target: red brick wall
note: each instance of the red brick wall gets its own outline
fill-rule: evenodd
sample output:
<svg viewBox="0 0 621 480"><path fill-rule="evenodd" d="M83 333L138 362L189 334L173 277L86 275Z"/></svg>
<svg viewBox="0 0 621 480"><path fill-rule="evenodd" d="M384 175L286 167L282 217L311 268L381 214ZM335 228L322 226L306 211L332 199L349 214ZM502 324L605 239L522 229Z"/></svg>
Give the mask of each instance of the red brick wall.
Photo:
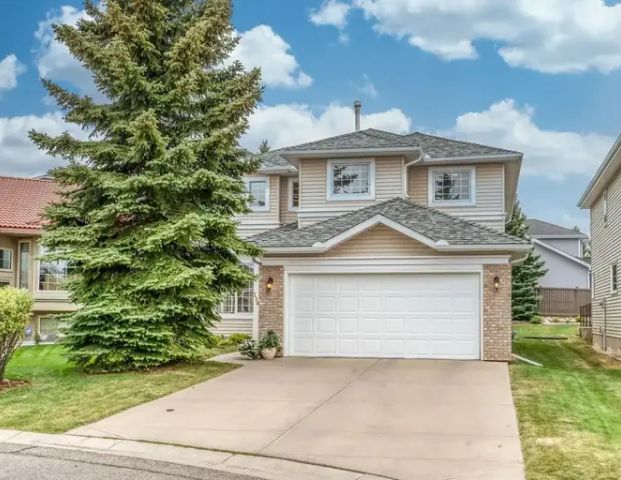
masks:
<svg viewBox="0 0 621 480"><path fill-rule="evenodd" d="M284 268L281 266L260 266L258 289L258 304L259 310L258 315L259 333L259 337L263 336L268 330L272 330L284 341L283 335L284 329ZM269 278L273 278L273 287L269 290L265 289Z"/></svg>
<svg viewBox="0 0 621 480"><path fill-rule="evenodd" d="M483 360L500 361L511 361L511 269L510 264L505 265L485 265L483 275ZM494 287L494 279L497 275L500 281L498 291Z"/></svg>

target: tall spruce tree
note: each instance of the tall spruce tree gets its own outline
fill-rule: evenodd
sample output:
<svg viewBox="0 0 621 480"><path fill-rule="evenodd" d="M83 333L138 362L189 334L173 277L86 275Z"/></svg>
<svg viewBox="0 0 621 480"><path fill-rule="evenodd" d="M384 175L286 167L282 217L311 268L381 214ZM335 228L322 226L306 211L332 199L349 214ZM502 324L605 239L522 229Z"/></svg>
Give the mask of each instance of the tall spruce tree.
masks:
<svg viewBox="0 0 621 480"><path fill-rule="evenodd" d="M524 261L513 266L512 271L512 316L514 320L523 321L529 321L537 314L539 301L538 288L540 278L546 273L545 264L534 250L530 250L527 255ZM515 202L511 217L510 217L506 224L506 232L517 237L526 239L529 237L525 214L522 211L518 200Z"/></svg>
<svg viewBox="0 0 621 480"><path fill-rule="evenodd" d="M55 35L90 72L107 101L98 104L88 97L76 95L45 79L44 85L66 113L66 120L93 132L89 140L83 142L66 134L54 137L31 131L31 139L43 150L66 159L67 164L51 172L64 189L61 202L46 211L49 224L43 240L53 253L48 258L68 260L75 274L68 286L72 300L81 308L71 315L67 341L73 361L90 370L111 371L149 367L198 356L209 337L209 328L217 318L217 306L225 294L243 288L252 277L239 263L240 256L260 253L237 236L234 215L247 212L248 200L241 177L258 166L238 149L238 140L247 127L247 118L261 97L259 70L245 71L240 63L225 61L237 42L231 23L231 0L107 0L102 6L90 1L85 2L87 17L75 26L55 25Z"/></svg>

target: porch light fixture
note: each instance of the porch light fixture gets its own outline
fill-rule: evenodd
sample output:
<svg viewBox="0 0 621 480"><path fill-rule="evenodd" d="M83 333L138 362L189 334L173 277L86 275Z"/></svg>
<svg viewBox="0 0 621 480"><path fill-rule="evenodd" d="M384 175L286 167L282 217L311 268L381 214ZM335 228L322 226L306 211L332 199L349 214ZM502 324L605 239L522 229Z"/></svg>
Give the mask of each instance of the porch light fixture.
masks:
<svg viewBox="0 0 621 480"><path fill-rule="evenodd" d="M498 276L495 276L493 280L493 283L495 290L498 290L500 286L500 280Z"/></svg>
<svg viewBox="0 0 621 480"><path fill-rule="evenodd" d="M266 283L266 289L268 292L272 290L274 281L272 277L269 277Z"/></svg>

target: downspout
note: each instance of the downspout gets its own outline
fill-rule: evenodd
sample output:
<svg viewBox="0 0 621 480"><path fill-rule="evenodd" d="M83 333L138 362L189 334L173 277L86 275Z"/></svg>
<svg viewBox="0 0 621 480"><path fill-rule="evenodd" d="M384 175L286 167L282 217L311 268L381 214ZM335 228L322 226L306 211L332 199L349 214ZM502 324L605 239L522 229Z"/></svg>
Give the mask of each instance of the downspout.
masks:
<svg viewBox="0 0 621 480"><path fill-rule="evenodd" d="M601 303L603 308L603 322L602 343L602 348L605 353L607 346L607 305L606 298L604 298Z"/></svg>
<svg viewBox="0 0 621 480"><path fill-rule="evenodd" d="M407 163L404 163L402 168L403 168L402 174L403 182L402 186L403 194L403 198L409 198L408 190L409 178L408 169L409 167L418 163L422 161L424 157L421 151L421 155L417 159Z"/></svg>

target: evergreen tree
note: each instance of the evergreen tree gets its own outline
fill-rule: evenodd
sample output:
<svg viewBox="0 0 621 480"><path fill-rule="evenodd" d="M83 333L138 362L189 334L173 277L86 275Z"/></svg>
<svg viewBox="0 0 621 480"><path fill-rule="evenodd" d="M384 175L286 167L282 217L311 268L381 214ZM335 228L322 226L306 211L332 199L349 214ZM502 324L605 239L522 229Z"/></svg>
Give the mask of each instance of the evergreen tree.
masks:
<svg viewBox="0 0 621 480"><path fill-rule="evenodd" d="M271 149L267 139L263 139L258 148L259 153L266 153L270 151Z"/></svg>
<svg viewBox="0 0 621 480"><path fill-rule="evenodd" d="M513 266L512 271L512 316L514 320L529 321L537 314L540 298L537 291L540 279L547 271L544 267L544 263L539 256L531 249L523 261ZM506 224L506 232L520 238L528 239L528 226L526 222L526 216L522 211L519 202L516 201L511 216Z"/></svg>
<svg viewBox="0 0 621 480"><path fill-rule="evenodd" d="M248 199L241 177L257 169L256 162L238 148L238 140L247 127L247 119L261 97L259 70L245 71L239 62L224 62L237 43L231 23L231 0L107 0L102 8L91 0L84 2L88 17L75 26L55 25L55 35L90 72L107 101L99 105L87 96L81 97L45 79L43 84L66 113L66 119L92 132L89 141L81 141L66 134L54 137L31 131L31 138L41 149L66 159L68 164L51 172L63 189L62 201L46 210L49 223L43 242L53 251L47 258L68 260L75 275L67 285L72 299L81 309L71 315L67 341L72 359L89 370L110 371L149 367L198 356L209 337L209 328L218 317L216 309L224 295L244 287L253 277L239 264L240 255L258 255L257 249L237 236L234 215L248 212Z"/></svg>

